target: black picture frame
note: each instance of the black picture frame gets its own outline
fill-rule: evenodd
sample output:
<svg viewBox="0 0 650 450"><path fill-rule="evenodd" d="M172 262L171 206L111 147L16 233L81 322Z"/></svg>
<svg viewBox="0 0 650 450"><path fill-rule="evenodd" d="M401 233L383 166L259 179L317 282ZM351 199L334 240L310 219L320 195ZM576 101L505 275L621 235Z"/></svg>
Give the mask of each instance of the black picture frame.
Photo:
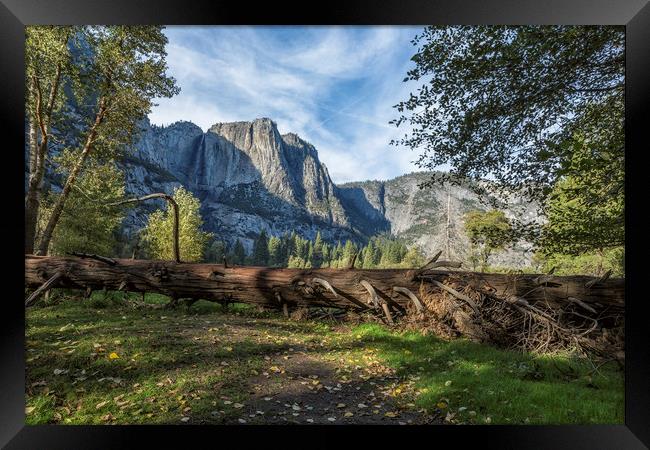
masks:
<svg viewBox="0 0 650 450"><path fill-rule="evenodd" d="M650 95L650 4L645 0L472 0L427 1L409 0L357 1L289 4L214 1L40 0L0 0L1 73L3 146L2 197L3 217L0 221L0 233L5 264L2 273L0 380L0 445L13 449L131 448L152 444L175 447L205 440L212 445L225 444L224 433L239 446L255 438L257 445L328 448L352 441L347 434L356 433L358 445L426 445L436 448L467 443L470 439L483 448L511 448L634 449L650 447L650 335L644 312L644 245L648 239L642 218L647 189L644 182L642 158L648 149L648 134ZM24 26L32 24L92 24L214 24L322 24L389 25L464 24L602 24L626 26L626 222L626 318L625 425L581 426L516 426L342 427L285 427L115 426L25 426L25 378L24 287L23 244L24 178Z"/></svg>

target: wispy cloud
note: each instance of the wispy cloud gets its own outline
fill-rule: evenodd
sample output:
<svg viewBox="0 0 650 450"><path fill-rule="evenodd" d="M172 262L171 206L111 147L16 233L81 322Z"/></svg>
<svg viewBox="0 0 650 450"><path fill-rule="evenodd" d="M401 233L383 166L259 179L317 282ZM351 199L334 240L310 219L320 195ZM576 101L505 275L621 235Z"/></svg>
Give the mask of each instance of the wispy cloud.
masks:
<svg viewBox="0 0 650 450"><path fill-rule="evenodd" d="M391 139L402 135L404 131L387 123L398 114L392 106L407 97L413 86L401 82L411 64L409 59L414 50L409 41L421 28L402 27L199 27L167 27L169 73L177 79L182 91L172 99L160 99L149 117L154 124L165 125L181 120L190 120L206 130L214 123L268 117L273 119L282 133L294 132L315 145L335 182L393 177L416 169L411 162L417 155L405 149L400 150L388 144Z"/></svg>

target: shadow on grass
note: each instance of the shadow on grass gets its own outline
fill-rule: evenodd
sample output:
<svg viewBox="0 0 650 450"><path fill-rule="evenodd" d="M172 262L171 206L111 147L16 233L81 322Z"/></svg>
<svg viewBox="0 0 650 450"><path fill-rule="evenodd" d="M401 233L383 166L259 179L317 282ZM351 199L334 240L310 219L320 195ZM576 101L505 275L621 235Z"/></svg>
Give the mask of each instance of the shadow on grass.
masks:
<svg viewBox="0 0 650 450"><path fill-rule="evenodd" d="M463 421L479 423L611 424L624 422L624 393L623 374L614 364L594 370L594 366L587 359L568 355L536 355L520 352L503 350L465 340L444 341L432 336L425 336L415 333L395 334L375 325L363 325L356 330L369 347L374 347L389 364L397 369L397 374L401 376L415 375L422 393L416 403L422 407L442 406Z"/></svg>
<svg viewBox="0 0 650 450"><path fill-rule="evenodd" d="M566 356L539 356L502 350L461 340L448 342L414 333L398 334L378 325L361 325L344 334L332 334L328 325L317 322L290 322L272 315L192 314L192 310L164 311L136 311L112 305L98 311L84 303L68 303L52 307L35 309L27 315L27 370L28 406L33 409L27 423L177 423L186 414L192 416L192 423L231 423L244 412L223 407L223 395L237 402L254 396L255 375L269 364L263 358L268 355L280 355L291 347L316 360L336 352L363 350L373 352L395 370L397 379L414 381L418 395L416 403L419 408L441 412L462 423L623 423L623 375L618 371L604 365L596 373L588 362ZM278 394L274 401L318 403L310 391L300 388ZM371 378L366 382L353 383L349 386L363 395L371 380L380 385L387 380ZM281 340L286 335L300 336L301 345ZM335 364L321 361L319 370L330 373ZM270 336L268 342L252 342L252 335ZM380 418L364 417L368 424ZM280 408L275 416L281 424ZM329 339L327 345L320 345L325 338Z"/></svg>

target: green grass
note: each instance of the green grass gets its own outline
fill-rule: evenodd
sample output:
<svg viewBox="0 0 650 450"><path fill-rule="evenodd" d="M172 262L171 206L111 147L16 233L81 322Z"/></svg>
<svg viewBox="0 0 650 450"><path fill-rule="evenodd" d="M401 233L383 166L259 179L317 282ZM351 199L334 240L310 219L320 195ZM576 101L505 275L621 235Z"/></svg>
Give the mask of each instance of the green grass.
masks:
<svg viewBox="0 0 650 450"><path fill-rule="evenodd" d="M417 405L426 408L439 408L454 415L455 420L465 423L524 424L606 424L624 423L624 390L623 373L614 365L600 367L596 373L590 362L565 355L533 355L520 352L506 351L463 340L449 342L416 333L395 334L378 325L362 325L355 331L369 346L377 348L381 357L400 374L417 376Z"/></svg>
<svg viewBox="0 0 650 450"><path fill-rule="evenodd" d="M375 324L348 327L320 321L291 321L276 313L260 312L251 306L237 304L227 307L200 301L188 308L181 306L177 310L154 309L135 309L124 304L123 294L97 293L87 300L65 297L61 303L28 308L26 325L27 393L27 424L182 423L181 419L191 417L190 423L222 423L240 413L231 405L248 400L253 392L250 379L278 362L269 361L268 354L279 360L290 347L299 345L311 356L347 372L354 366L369 371L392 370L400 379L392 388L395 400L405 408L423 409L456 423L555 424L623 423L624 399L623 374L614 367L605 365L594 372L591 363L566 355L544 356L505 351L461 340L449 342L416 333L400 333ZM152 304L166 303L167 297L147 294L145 301ZM382 382L381 376L373 375L375 381Z"/></svg>

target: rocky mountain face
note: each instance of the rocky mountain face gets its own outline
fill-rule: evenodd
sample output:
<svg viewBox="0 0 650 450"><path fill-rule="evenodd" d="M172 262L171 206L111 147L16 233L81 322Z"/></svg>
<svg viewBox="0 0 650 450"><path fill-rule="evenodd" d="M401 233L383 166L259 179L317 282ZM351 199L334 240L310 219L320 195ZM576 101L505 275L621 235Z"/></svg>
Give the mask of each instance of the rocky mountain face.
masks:
<svg viewBox="0 0 650 450"><path fill-rule="evenodd" d="M171 192L174 187L181 185L195 194L201 200L203 217L206 229L215 233L217 238L232 242L238 238L250 249L254 239L263 228L270 236L295 231L304 237L314 238L319 230L324 239L333 241L359 238L350 227L349 221L325 166L320 162L315 148L294 134L280 135L274 122L268 119L259 119L252 122L218 123L214 125L205 133L197 126L188 122L179 122L167 127L146 126L142 137L126 160L124 167L127 179L127 191L136 195L160 191ZM134 211L127 222L127 231L142 226L141 214Z"/></svg>
<svg viewBox="0 0 650 450"><path fill-rule="evenodd" d="M419 185L431 179L431 173L419 172L404 175L387 181L370 181L347 183L339 186L339 191L353 227L367 234L374 234L378 232L388 232L421 249L425 255L431 256L442 249L444 258L467 261L469 256L470 243L464 231L463 215L472 210L485 210L489 208L480 202L475 193L466 185L454 185L448 184L421 189ZM522 267L530 263L530 244L520 243L513 248L493 254L490 264L515 267ZM537 218L535 206L516 198L510 200L504 210L506 217L533 220Z"/></svg>
<svg viewBox="0 0 650 450"><path fill-rule="evenodd" d="M272 119L263 118L249 122L217 123L206 132L190 122L178 122L165 128L145 123L143 135L124 163L128 192L134 195L163 191L170 193L175 186L183 185L201 200L205 228L214 233L216 238L232 242L239 238L250 251L254 239L263 228L271 236L293 231L306 238L314 238L319 230L324 239L332 242L349 239L360 242L378 233L391 233L422 249L426 256L441 250L451 257L466 258L470 244L463 231L462 215L471 209L486 209L468 187L460 186L442 186L422 190L417 186L431 176L426 173L413 173L386 181L369 181L349 183L337 186L331 180L325 165L319 161L317 149L293 133L281 135ZM494 256L492 263L521 267L529 262L528 246L523 245ZM132 233L144 225L146 208L132 209L125 223L126 233ZM534 207L515 200L506 208L506 215L535 217Z"/></svg>

